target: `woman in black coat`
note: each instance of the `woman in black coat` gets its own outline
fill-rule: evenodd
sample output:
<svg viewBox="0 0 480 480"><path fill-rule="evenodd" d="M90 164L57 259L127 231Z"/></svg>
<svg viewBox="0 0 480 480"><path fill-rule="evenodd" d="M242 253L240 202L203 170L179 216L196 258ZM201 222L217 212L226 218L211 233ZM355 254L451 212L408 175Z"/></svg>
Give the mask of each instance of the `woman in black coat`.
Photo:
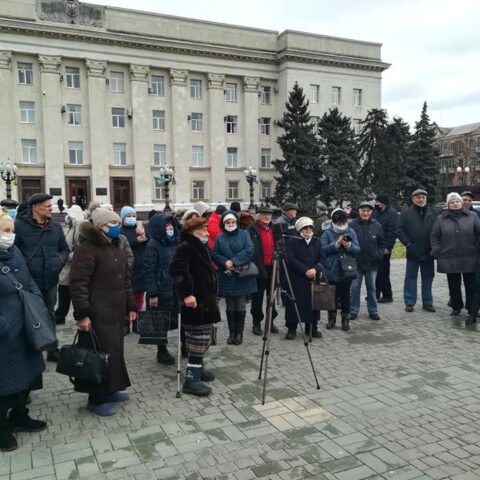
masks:
<svg viewBox="0 0 480 480"><path fill-rule="evenodd" d="M307 333L311 333L311 337L321 338L322 334L318 329L318 322L320 318L320 311L312 311L311 283L318 279L322 272L325 261L325 256L322 249L320 239L313 236L314 221L307 217L300 217L295 224L297 235L291 237L287 243L287 252L288 270L294 295L296 299L301 321L305 323ZM293 302L287 296L286 309L286 325L288 329L285 339L295 339L298 320Z"/></svg>
<svg viewBox="0 0 480 480"><path fill-rule="evenodd" d="M217 296L218 292L217 279L208 248L208 231L207 220L203 218L192 218L185 222L182 228L182 241L177 249L170 268L170 273L173 278L178 300L182 303L181 310L181 321L185 329L187 350L189 354L186 370L186 376L182 392L197 395L208 395L212 390L203 382L214 380L214 375L203 368L203 357L210 344L213 324L220 321L220 314L217 304Z"/></svg>

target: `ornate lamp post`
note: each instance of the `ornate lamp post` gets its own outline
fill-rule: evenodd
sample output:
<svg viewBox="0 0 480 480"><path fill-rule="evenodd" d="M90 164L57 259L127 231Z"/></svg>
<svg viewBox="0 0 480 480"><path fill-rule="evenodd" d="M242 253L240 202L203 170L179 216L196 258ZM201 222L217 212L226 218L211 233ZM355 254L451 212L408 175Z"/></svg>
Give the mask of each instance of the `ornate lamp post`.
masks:
<svg viewBox="0 0 480 480"><path fill-rule="evenodd" d="M466 185L465 179L469 180L468 179L468 177L470 170L471 169L467 166L466 165L463 169L460 165L456 169L457 172L460 176L461 174L461 184L462 190Z"/></svg>
<svg viewBox="0 0 480 480"><path fill-rule="evenodd" d="M165 203L165 210L171 210L170 203L170 197L169 195L170 185L175 182L174 176L174 172L173 168L172 168L167 165L164 166L160 167L159 174L160 172L160 178L164 179L163 180L164 189Z"/></svg>
<svg viewBox="0 0 480 480"><path fill-rule="evenodd" d="M248 208L250 214L251 213L256 213L256 206L254 202L254 184L257 183L257 171L251 166L248 167L248 168L244 170L244 172L246 176L247 183L249 184L250 198L250 204Z"/></svg>
<svg viewBox="0 0 480 480"><path fill-rule="evenodd" d="M0 161L0 175L2 179L6 185L6 193L7 199L11 199L11 184L16 180L17 174L17 167L14 163L13 166L8 159L6 162Z"/></svg>

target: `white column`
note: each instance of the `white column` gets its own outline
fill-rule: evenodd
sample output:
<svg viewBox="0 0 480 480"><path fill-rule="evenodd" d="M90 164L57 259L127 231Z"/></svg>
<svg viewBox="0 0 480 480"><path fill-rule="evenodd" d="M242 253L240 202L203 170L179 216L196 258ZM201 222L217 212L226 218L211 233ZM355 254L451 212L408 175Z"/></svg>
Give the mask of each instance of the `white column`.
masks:
<svg viewBox="0 0 480 480"><path fill-rule="evenodd" d="M172 69L170 72L171 96L171 103L170 107L171 123L172 154L176 183L174 195L176 206L180 203L190 203L191 194L190 175L189 168L191 164L191 146L189 140L188 131L187 116L189 113L187 110L188 90L187 85L188 71Z"/></svg>
<svg viewBox="0 0 480 480"><path fill-rule="evenodd" d="M107 121L109 118L106 111L106 88L105 73L107 66L107 62L86 59L88 95L88 121L90 141L90 148L89 157L91 161L91 167L92 199L100 202L104 204L111 204L111 197L109 177L109 166L112 155L112 146L108 144L108 137L106 133L108 128ZM102 191L106 191L105 195L98 194Z"/></svg>
<svg viewBox="0 0 480 480"><path fill-rule="evenodd" d="M50 188L61 188L62 192L61 198L65 199L64 151L63 132L62 124L64 117L61 112L60 75L60 67L62 60L60 56L49 56L39 55L40 71L40 88L42 92L42 119L44 148L43 151L43 158L45 165L45 189L48 194ZM59 198L55 197L54 202Z"/></svg>
<svg viewBox="0 0 480 480"><path fill-rule="evenodd" d="M246 166L252 166L259 172L259 132L258 121L259 111L258 106L259 102L258 97L258 88L260 79L256 77L243 77L244 105L244 114L243 116L244 122ZM259 203L260 193L258 186L255 186L254 193L254 201ZM244 180L244 187L247 194L246 198L249 198L249 188Z"/></svg>
<svg viewBox="0 0 480 480"><path fill-rule="evenodd" d="M224 87L225 75L208 73L208 80L209 104L208 102L209 139L210 163L211 167L210 176L210 200L215 203L218 202L224 202L226 197L226 180L225 176L226 158L225 125L222 112L224 111Z"/></svg>
<svg viewBox="0 0 480 480"><path fill-rule="evenodd" d="M152 116L150 108L148 104L148 78L151 67L131 64L130 67L131 78L132 118L133 147L134 177L134 199L135 208L144 211L154 208L152 201L153 195L153 175L150 167L152 164L153 153L150 134L152 127Z"/></svg>

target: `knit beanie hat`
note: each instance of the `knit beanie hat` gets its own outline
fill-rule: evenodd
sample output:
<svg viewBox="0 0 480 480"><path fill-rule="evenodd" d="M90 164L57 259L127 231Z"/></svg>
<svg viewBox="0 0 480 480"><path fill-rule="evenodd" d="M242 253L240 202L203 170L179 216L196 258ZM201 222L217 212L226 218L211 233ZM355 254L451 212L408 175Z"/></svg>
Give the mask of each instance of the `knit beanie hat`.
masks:
<svg viewBox="0 0 480 480"><path fill-rule="evenodd" d="M200 216L202 216L209 211L211 211L211 208L204 202L200 201L195 203L194 202L193 209L196 210L198 212Z"/></svg>
<svg viewBox="0 0 480 480"><path fill-rule="evenodd" d="M343 210L339 209L333 212L331 217L332 221L334 224L341 223L347 223L348 219L348 217L346 213Z"/></svg>
<svg viewBox="0 0 480 480"><path fill-rule="evenodd" d="M199 216L199 212L193 209L190 209L185 211L182 217L182 222L185 222L191 219L193 215Z"/></svg>
<svg viewBox="0 0 480 480"><path fill-rule="evenodd" d="M128 206L123 206L125 207L122 207L120 214L121 221L123 222L123 221L127 215L132 214L134 214L136 217L136 212L132 207Z"/></svg>
<svg viewBox="0 0 480 480"><path fill-rule="evenodd" d="M235 202L231 202L230 209L231 210L237 212L237 213L241 211L241 206L239 202L237 201L233 201Z"/></svg>
<svg viewBox="0 0 480 480"><path fill-rule="evenodd" d="M73 205L68 209L66 211L67 215L71 218L79 222L83 221L85 218L82 208L78 205Z"/></svg>
<svg viewBox="0 0 480 480"><path fill-rule="evenodd" d="M91 217L93 225L98 228L111 222L116 221L121 222L120 217L113 211L103 207L99 207L94 210Z"/></svg>
<svg viewBox="0 0 480 480"><path fill-rule="evenodd" d="M446 200L447 206L448 208L449 203L454 200L459 200L462 202L463 202L461 196L456 192L452 192L448 194Z"/></svg>
<svg viewBox="0 0 480 480"><path fill-rule="evenodd" d="M300 217L295 223L295 227L297 231L298 232L299 232L304 228L308 226L312 226L313 228L314 223L312 219L308 217Z"/></svg>
<svg viewBox="0 0 480 480"><path fill-rule="evenodd" d="M222 217L222 224L224 224L229 220L233 220L237 223L238 223L238 219L235 214L234 214L231 212L226 212Z"/></svg>
<svg viewBox="0 0 480 480"><path fill-rule="evenodd" d="M227 209L224 205L218 205L215 210L215 213L218 215L222 215Z"/></svg>
<svg viewBox="0 0 480 480"><path fill-rule="evenodd" d="M189 234L190 234L194 231L203 227L207 224L208 220L202 217L197 217L195 218L191 218L184 223L182 228L182 232Z"/></svg>
<svg viewBox="0 0 480 480"><path fill-rule="evenodd" d="M375 200L385 205L389 205L390 204L390 200L388 195L385 193L381 193L376 196Z"/></svg>

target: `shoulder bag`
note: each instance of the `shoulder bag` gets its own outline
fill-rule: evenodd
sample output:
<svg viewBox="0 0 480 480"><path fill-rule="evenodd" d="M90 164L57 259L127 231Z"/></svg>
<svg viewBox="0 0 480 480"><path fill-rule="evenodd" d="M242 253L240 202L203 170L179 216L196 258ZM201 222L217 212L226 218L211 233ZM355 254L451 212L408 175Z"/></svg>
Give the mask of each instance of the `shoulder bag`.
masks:
<svg viewBox="0 0 480 480"><path fill-rule="evenodd" d="M171 314L170 310L148 309L149 310L139 312L137 321L139 334L139 344L144 344L163 345L167 343L167 336L171 321Z"/></svg>
<svg viewBox="0 0 480 480"><path fill-rule="evenodd" d="M12 282L18 293L24 309L24 325L27 342L34 351L38 352L51 350L57 347L58 342L56 336L53 320L46 306L42 297L25 290L23 286L12 273L9 266L0 263L0 270Z"/></svg>
<svg viewBox="0 0 480 480"><path fill-rule="evenodd" d="M257 265L251 261L249 263L242 265L236 266L233 271L234 274L239 278L245 278L254 277L258 276L259 272Z"/></svg>
<svg viewBox="0 0 480 480"><path fill-rule="evenodd" d="M357 277L358 273L357 262L355 258L342 256L339 260L340 271L342 280L353 280Z"/></svg>

